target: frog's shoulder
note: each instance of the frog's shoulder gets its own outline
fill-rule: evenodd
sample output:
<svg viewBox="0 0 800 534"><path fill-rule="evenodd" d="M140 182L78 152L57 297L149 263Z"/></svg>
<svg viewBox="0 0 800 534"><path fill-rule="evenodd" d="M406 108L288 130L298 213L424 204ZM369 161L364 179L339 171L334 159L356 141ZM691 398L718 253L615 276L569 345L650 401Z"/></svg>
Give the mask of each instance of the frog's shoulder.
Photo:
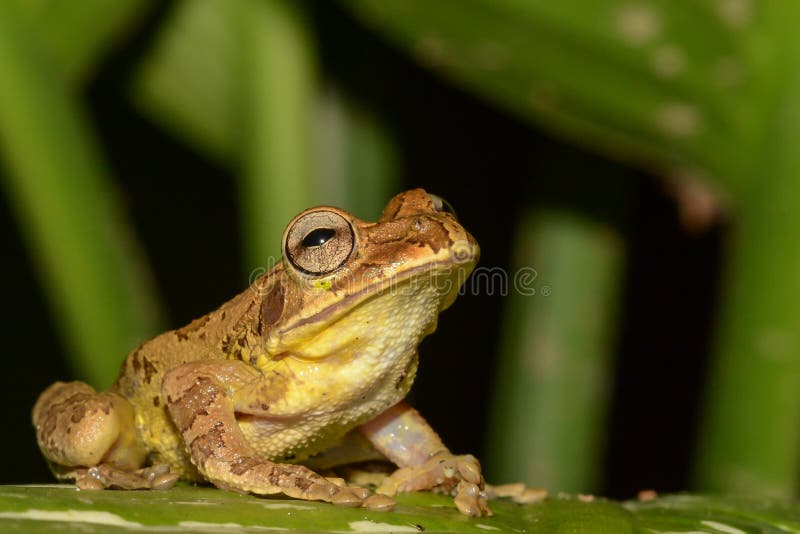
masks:
<svg viewBox="0 0 800 534"><path fill-rule="evenodd" d="M242 357L240 353L246 349L253 334L259 328L260 316L264 312L262 302L278 279L268 272L239 294L216 309L179 328L167 331L138 345L126 358L123 363L114 389L130 398L134 389L144 386L160 386L163 376L175 367L193 361L216 360Z"/></svg>

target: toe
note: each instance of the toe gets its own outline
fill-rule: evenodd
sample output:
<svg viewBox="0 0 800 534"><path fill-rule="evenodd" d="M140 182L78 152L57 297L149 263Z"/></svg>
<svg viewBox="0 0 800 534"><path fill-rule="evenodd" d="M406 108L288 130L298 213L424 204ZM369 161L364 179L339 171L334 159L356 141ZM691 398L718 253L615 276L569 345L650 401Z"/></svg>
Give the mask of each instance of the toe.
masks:
<svg viewBox="0 0 800 534"><path fill-rule="evenodd" d="M373 511L390 511L395 507L396 503L393 498L380 494L374 494L364 500L363 507Z"/></svg>
<svg viewBox="0 0 800 534"><path fill-rule="evenodd" d="M481 491L477 485L469 482L463 481L459 483L454 501L460 512L473 517L488 516L492 515L491 509L489 508L485 492Z"/></svg>
<svg viewBox="0 0 800 534"><path fill-rule="evenodd" d="M331 497L331 502L336 505L347 507L360 507L364 499L352 491L348 488L343 488Z"/></svg>

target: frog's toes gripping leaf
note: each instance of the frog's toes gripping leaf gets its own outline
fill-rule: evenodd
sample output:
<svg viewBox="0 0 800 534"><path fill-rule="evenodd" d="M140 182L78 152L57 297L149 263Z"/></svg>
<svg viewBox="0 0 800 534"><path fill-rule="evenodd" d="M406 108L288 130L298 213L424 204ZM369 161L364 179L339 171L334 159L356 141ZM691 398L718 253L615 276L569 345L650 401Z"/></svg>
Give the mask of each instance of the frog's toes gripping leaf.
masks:
<svg viewBox="0 0 800 534"><path fill-rule="evenodd" d="M456 505L462 513L473 516L486 516L493 515L487 503L488 498L484 489L485 483L481 474L480 465L473 455L454 455L448 452L440 452L421 465L401 468L385 479L379 488L378 493L393 495L399 492L430 490L455 496Z"/></svg>
<svg viewBox="0 0 800 534"><path fill-rule="evenodd" d="M80 490L104 489L108 488L129 490L138 489L168 490L173 487L179 478L178 474L170 472L169 467L165 465L158 465L131 471L119 469L106 464L102 464L94 467L77 469L73 472L76 485Z"/></svg>

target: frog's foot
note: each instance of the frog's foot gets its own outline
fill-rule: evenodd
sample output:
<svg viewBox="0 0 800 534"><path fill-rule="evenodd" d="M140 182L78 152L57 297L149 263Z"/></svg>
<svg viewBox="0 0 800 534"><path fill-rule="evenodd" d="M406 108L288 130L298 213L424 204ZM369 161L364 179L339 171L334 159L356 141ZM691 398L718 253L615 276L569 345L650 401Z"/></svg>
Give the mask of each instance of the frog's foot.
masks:
<svg viewBox="0 0 800 534"><path fill-rule="evenodd" d="M445 451L436 454L420 465L400 468L385 479L376 492L390 496L400 492L431 490L455 496L455 505L462 513L472 516L490 516L492 513L487 503L487 495L484 489L485 484L481 474L480 465L476 458L470 455L455 455Z"/></svg>
<svg viewBox="0 0 800 534"><path fill-rule="evenodd" d="M362 504L363 507L374 511L387 511L391 510L395 507L396 503L391 497L381 494L372 494L368 491L365 493L368 495ZM338 477L325 477L328 481L333 483L340 487L357 488L359 492L363 493L364 489L363 486L368 484L354 483L350 480L350 486L344 478ZM384 472L383 477L386 476Z"/></svg>
<svg viewBox="0 0 800 534"><path fill-rule="evenodd" d="M510 483L512 484L494 485L486 484L485 489L489 499L505 498L509 498L518 504L528 504L543 501L548 495L547 489L527 487L524 483Z"/></svg>
<svg viewBox="0 0 800 534"><path fill-rule="evenodd" d="M137 441L133 410L129 402L124 398L114 393L98 393L87 384L80 382L57 382L42 393L36 403L32 414L38 444L46 459L53 464L56 475L63 479L71 475L61 472L71 468L90 467L106 464L122 470L133 471L142 465L146 455Z"/></svg>
<svg viewBox="0 0 800 534"><path fill-rule="evenodd" d="M169 467L165 465L158 465L131 471L116 468L107 464L102 464L94 467L74 469L70 475L75 478L75 483L79 489L84 490L104 489L108 488L129 490L140 489L165 490L170 489L175 484L179 477L178 475L169 471Z"/></svg>
<svg viewBox="0 0 800 534"><path fill-rule="evenodd" d="M368 489L357 486L349 486L341 479L324 477L302 465L276 463L252 457L240 457L232 461L209 457L201 469L204 475L217 486L223 489L259 495L270 495L282 493L287 496L298 499L327 501L340 506L353 507L366 506L372 508L375 503Z"/></svg>

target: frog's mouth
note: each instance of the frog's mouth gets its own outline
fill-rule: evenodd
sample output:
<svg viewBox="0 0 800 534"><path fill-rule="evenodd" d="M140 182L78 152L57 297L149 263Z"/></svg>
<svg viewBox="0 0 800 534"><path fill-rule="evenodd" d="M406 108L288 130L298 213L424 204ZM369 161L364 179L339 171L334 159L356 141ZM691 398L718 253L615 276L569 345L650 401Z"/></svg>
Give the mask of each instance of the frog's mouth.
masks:
<svg viewBox="0 0 800 534"><path fill-rule="evenodd" d="M337 302L307 317L303 317L281 328L270 344L282 345L291 344L293 339L307 339L315 335L317 330L322 331L371 299L385 298L390 294L398 295L411 294L424 288L434 288L437 302L436 314L448 308L455 300L458 295L459 289L469 277L477 261L477 249L469 255L456 256L411 268L399 274L375 279Z"/></svg>
<svg viewBox="0 0 800 534"><path fill-rule="evenodd" d="M347 359L380 346L393 346L387 354L405 354L419 343L421 339L435 330L439 313L454 301L461 285L471 273L474 262L460 264L445 261L410 269L392 279L372 282L340 301L305 318L300 318L267 341L267 351L272 354L289 354L298 359L310 361L323 361L335 356Z"/></svg>

